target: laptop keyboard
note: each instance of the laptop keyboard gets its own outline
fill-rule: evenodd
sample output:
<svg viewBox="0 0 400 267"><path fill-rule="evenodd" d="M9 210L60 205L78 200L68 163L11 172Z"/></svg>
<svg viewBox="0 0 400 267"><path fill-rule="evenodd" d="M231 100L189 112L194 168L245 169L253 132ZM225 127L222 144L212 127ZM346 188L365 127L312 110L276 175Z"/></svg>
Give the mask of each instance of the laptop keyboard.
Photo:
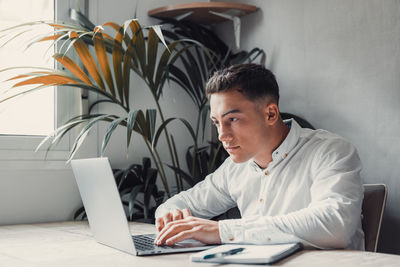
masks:
<svg viewBox="0 0 400 267"><path fill-rule="evenodd" d="M155 236L156 235L135 235L131 237L133 237L133 240L136 250L146 251L148 250L152 250L154 249L156 245L154 244Z"/></svg>

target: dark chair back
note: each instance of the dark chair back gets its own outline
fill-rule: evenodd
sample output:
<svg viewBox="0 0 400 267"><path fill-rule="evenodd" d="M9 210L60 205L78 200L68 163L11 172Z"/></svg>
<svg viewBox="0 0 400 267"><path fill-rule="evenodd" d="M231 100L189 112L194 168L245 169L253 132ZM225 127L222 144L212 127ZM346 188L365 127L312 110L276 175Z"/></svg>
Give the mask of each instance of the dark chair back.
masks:
<svg viewBox="0 0 400 267"><path fill-rule="evenodd" d="M381 225L386 202L387 194L387 190L386 185L382 184L364 184L364 198L362 206L362 213L363 217L362 222L362 226L365 236L365 251L376 252L378 243Z"/></svg>

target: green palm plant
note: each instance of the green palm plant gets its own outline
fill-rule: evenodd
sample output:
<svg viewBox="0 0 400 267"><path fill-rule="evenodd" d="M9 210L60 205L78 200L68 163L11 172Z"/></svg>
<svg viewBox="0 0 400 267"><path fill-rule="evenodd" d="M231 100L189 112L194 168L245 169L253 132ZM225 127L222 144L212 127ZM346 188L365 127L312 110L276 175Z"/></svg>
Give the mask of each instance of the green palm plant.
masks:
<svg viewBox="0 0 400 267"><path fill-rule="evenodd" d="M41 142L37 149L49 142L48 150L58 143L70 130L80 125L84 125L71 148L68 161L72 159L91 129L99 122L108 122L109 126L104 136L101 151L102 156L113 133L118 126L126 126L127 134L127 148L130 144L133 131L137 133L142 137L148 149L162 181L167 195L171 195L165 171L157 149L157 141L163 132L168 146L172 166L179 169L179 160L172 135L168 134L167 125L176 118L165 119L159 103L165 81L169 78L168 71L186 50L195 45L203 48L205 53L211 60L211 55L199 42L192 40L175 40L167 45L161 32L160 26L142 27L137 20L130 20L121 25L112 22L108 22L96 27L87 20L80 24L47 22L37 22L21 25L5 30L13 33L9 40L16 38L24 32L23 27L46 23L53 28L52 32L45 36L40 36L27 45L29 46L36 42L52 41L52 45L58 44L67 50L63 53L57 53L52 56L67 70L39 69L10 78L9 80L18 80L11 89L27 85L36 85L36 87L15 94L0 101L0 103L17 96L35 91L50 86L58 86L62 88L81 88L101 95L103 99L95 103L106 102L117 105L123 109L126 115L122 116L111 114L85 114L77 116L71 119L48 136ZM157 109L139 110L131 110L130 105L130 75L131 71L141 78L146 84L152 95ZM77 53L82 64L83 69L71 58L67 54L71 49ZM196 138L193 129L186 120L179 118L188 129L192 138ZM104 32L104 27L111 27L116 33L114 38ZM182 189L182 181L183 177L175 173L177 187ZM157 112L160 117L161 125L156 129ZM164 47L162 54L158 56L160 42ZM82 16L79 12L71 11L74 16ZM94 46L94 52L90 50L89 45ZM180 43L186 44L178 49Z"/></svg>
<svg viewBox="0 0 400 267"><path fill-rule="evenodd" d="M199 145L204 142L204 135L209 108L208 101L204 89L207 81L211 74L217 70L225 68L234 64L259 61L260 65L265 63L265 52L261 49L255 48L250 51L242 51L234 52L211 30L203 26L193 22L171 18L164 18L161 23L164 27L163 33L168 44L177 40L195 40L208 49L204 50L198 45L184 51L180 58L183 68L173 65L168 66L168 79L179 85L179 88L189 95L198 110L198 117L193 128L195 133L194 144L187 149L186 158L189 173L185 172L182 168L170 165L168 166L181 176L192 185L204 179L206 175L214 171L222 162L227 157L227 153L221 149L219 142L210 142L205 145ZM209 55L204 51L214 51L211 55L212 59L209 61ZM189 45L184 41L178 45Z"/></svg>

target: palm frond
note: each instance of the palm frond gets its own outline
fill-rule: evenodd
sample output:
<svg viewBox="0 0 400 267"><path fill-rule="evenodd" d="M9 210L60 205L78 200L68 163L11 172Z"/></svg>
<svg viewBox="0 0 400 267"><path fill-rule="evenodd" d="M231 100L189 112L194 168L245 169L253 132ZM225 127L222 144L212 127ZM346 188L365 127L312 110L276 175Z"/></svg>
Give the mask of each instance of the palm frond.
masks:
<svg viewBox="0 0 400 267"><path fill-rule="evenodd" d="M94 45L98 61L103 74L109 89L111 93L114 97L116 97L113 79L112 80L112 75L108 61L105 43L104 44L103 34L99 31L94 37Z"/></svg>
<svg viewBox="0 0 400 267"><path fill-rule="evenodd" d="M108 143L109 143L111 137L118 125L119 125L123 122L125 122L126 125L126 118L115 118L110 124L104 136L101 148L101 155L103 158L104 154L104 153Z"/></svg>
<svg viewBox="0 0 400 267"><path fill-rule="evenodd" d="M105 91L105 87L102 79L96 64L87 46L79 37L76 32L71 32L70 37L71 40L76 41L73 44L79 56L85 67L96 82L99 87L104 91Z"/></svg>
<svg viewBox="0 0 400 267"><path fill-rule="evenodd" d="M89 132L93 127L95 124L101 121L114 119L116 117L113 115L105 114L107 115L102 115L95 118L91 119L88 123L81 131L76 138L72 146L67 162L68 163L73 159L74 155L75 155L89 133Z"/></svg>

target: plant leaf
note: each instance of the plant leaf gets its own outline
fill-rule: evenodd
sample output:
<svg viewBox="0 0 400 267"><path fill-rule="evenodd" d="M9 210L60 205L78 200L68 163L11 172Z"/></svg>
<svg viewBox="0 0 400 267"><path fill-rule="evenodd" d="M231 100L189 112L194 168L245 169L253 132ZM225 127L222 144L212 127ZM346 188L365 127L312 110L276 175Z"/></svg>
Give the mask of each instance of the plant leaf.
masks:
<svg viewBox="0 0 400 267"><path fill-rule="evenodd" d="M156 88L160 88L160 83L162 75L165 74L165 68L172 53L171 51L173 51L179 42L176 41L168 45L168 49L165 49L159 61L157 68L154 85L155 85Z"/></svg>
<svg viewBox="0 0 400 267"><path fill-rule="evenodd" d="M35 77L25 80L13 85L12 88L17 87L25 85L32 85L36 84L49 85L59 85L64 84L73 83L77 84L78 82L75 80L61 75L49 74L51 75L46 75Z"/></svg>
<svg viewBox="0 0 400 267"><path fill-rule="evenodd" d="M111 103L115 104L115 102L111 100L107 99L103 99L96 101L91 104L88 110L89 115L90 114L93 108L97 105L101 103Z"/></svg>
<svg viewBox="0 0 400 267"><path fill-rule="evenodd" d="M64 35L62 34L55 34L57 35L52 35L44 37L43 38L39 40L39 42L44 41L52 40L56 40L60 37Z"/></svg>
<svg viewBox="0 0 400 267"><path fill-rule="evenodd" d="M58 53L54 54L53 57L65 67L73 74L82 81L88 84L89 85L93 85L89 78L77 64L68 57Z"/></svg>
<svg viewBox="0 0 400 267"><path fill-rule="evenodd" d="M128 113L127 120L127 147L129 147L131 139L132 131L133 131L136 120L137 114L143 111L139 110L132 110Z"/></svg>
<svg viewBox="0 0 400 267"><path fill-rule="evenodd" d="M207 104L206 104L202 106L200 110L201 114L202 122L202 140L204 141L205 132L206 122L208 121L207 117L210 106Z"/></svg>
<svg viewBox="0 0 400 267"><path fill-rule="evenodd" d="M43 145L44 144L48 141L53 137L55 138L59 133L65 129L70 127L71 125L75 125L74 126L80 123L86 121L84 120L79 120L77 121L73 121L65 124L55 130L44 138L39 144L36 148L35 152L37 152Z"/></svg>
<svg viewBox="0 0 400 267"><path fill-rule="evenodd" d="M102 144L101 153L102 158L104 155L105 150L107 145L108 144L111 137L113 133L117 126L121 124L121 122L125 120L127 118L120 118L113 120L109 126L104 136Z"/></svg>
<svg viewBox="0 0 400 267"><path fill-rule="evenodd" d="M171 145L173 150L174 156L176 159L176 167L180 169L178 154L176 148L176 146L174 138L172 134L170 135L171 141ZM178 191L179 192L183 190L183 186L182 179L181 175L177 175L180 177L177 179L176 178Z"/></svg>
<svg viewBox="0 0 400 267"><path fill-rule="evenodd" d="M195 143L196 141L196 136L194 131L192 127L188 121L182 118L178 118L186 127L191 135L194 141Z"/></svg>
<svg viewBox="0 0 400 267"><path fill-rule="evenodd" d="M132 188L132 189L129 196L129 207L128 205L129 214L130 218L133 214L134 210L134 204L136 200L136 198L138 194L143 187L143 185L137 185Z"/></svg>
<svg viewBox="0 0 400 267"><path fill-rule="evenodd" d="M116 97L114 85L112 76L110 68L108 61L105 44L104 43L103 35L100 31L100 33L97 33L94 37L94 45L98 61L106 82L112 96Z"/></svg>
<svg viewBox="0 0 400 267"><path fill-rule="evenodd" d="M125 53L124 57L123 70L123 91L126 105L129 110L129 95L130 87L129 89L130 81L130 71L131 61L132 59L129 53Z"/></svg>
<svg viewBox="0 0 400 267"><path fill-rule="evenodd" d="M152 148L154 151L154 149L157 145L158 140L160 135L166 126L172 121L176 119L177 118L170 118L166 120L165 119L164 123L161 124L157 130L152 140Z"/></svg>
<svg viewBox="0 0 400 267"><path fill-rule="evenodd" d="M148 127L149 136L149 140L153 140L154 135L155 131L156 118L157 112L155 109L147 109L146 112L146 120Z"/></svg>
<svg viewBox="0 0 400 267"><path fill-rule="evenodd" d="M90 130L95 124L96 123L106 118L109 118L113 116L107 114L95 118L89 121L87 125L84 127L76 138L70 152L67 162L68 164L72 159L73 157L76 153L79 148L82 144L84 140L87 136Z"/></svg>
<svg viewBox="0 0 400 267"><path fill-rule="evenodd" d="M123 87L122 66L121 68L122 60L122 46L123 32L123 28L119 27L115 38L114 41L112 53L114 72L114 76L121 103L123 103L124 99L123 91Z"/></svg>
<svg viewBox="0 0 400 267"><path fill-rule="evenodd" d="M149 211L150 207L149 206L150 202L150 198L152 194L152 192L154 188L155 184L149 184L144 193L144 217L146 220L149 216ZM155 174L157 174L156 172Z"/></svg>
<svg viewBox="0 0 400 267"><path fill-rule="evenodd" d="M132 34L132 41L135 45L136 51L138 57L142 72L142 74L145 78L146 74L146 51L145 42L141 26L137 20L132 20L129 24Z"/></svg>
<svg viewBox="0 0 400 267"><path fill-rule="evenodd" d="M167 164L168 167L172 169L172 170L180 175L191 187L195 185L195 182L193 178L188 174L179 168L177 168L171 165Z"/></svg>
<svg viewBox="0 0 400 267"><path fill-rule="evenodd" d="M86 45L82 40L78 38L76 32L72 32L70 36L70 38L74 41L73 43L74 47L82 61L85 67L96 82L99 87L104 91L105 91L105 87L102 79L100 75L99 71L93 58L89 50Z"/></svg>
<svg viewBox="0 0 400 267"><path fill-rule="evenodd" d="M147 73L146 73L150 84L151 84L150 88L153 88L153 79L155 68L155 64L157 56L158 46L158 40L157 35L154 30L153 28L150 28L148 35L147 45Z"/></svg>

